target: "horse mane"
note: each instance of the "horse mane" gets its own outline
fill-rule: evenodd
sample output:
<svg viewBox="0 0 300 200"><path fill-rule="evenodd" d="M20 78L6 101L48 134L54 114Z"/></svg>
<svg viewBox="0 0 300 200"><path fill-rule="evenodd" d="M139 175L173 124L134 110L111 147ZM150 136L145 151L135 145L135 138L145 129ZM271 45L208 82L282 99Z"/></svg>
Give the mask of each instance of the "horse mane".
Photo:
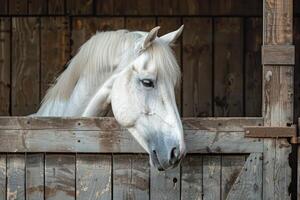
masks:
<svg viewBox="0 0 300 200"><path fill-rule="evenodd" d="M128 64L133 58L138 56L138 53L133 50L136 42L139 38L143 37L146 32L130 32L125 30L116 31L98 32L82 45L78 52L70 61L66 69L56 80L54 84L47 92L38 111L35 115L50 116L62 116L75 89L78 82L84 79L89 88L98 89L104 82L114 71L118 71L117 67L121 68L127 66ZM166 44L158 39L149 47L145 51L155 60L163 79L169 80L174 84L179 80L180 72L178 65L174 56L171 56L172 52L168 44ZM116 60L116 58L120 58L120 60ZM91 91L92 93L96 91Z"/></svg>

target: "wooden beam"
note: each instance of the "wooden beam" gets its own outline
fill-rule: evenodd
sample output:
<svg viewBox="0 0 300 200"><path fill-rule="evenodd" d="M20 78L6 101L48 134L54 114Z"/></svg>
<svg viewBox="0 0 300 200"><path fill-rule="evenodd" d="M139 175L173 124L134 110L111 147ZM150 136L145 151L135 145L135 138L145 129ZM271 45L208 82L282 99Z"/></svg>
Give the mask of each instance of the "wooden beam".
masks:
<svg viewBox="0 0 300 200"><path fill-rule="evenodd" d="M295 63L295 46L293 45L266 45L262 46L262 64L265 65L294 65Z"/></svg>

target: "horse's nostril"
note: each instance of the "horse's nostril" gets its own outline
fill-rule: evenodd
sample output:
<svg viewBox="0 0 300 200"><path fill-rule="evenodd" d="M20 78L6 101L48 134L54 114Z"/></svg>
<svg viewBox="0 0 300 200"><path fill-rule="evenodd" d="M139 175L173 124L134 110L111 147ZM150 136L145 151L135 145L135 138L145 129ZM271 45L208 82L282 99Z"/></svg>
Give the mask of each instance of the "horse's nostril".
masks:
<svg viewBox="0 0 300 200"><path fill-rule="evenodd" d="M172 149L170 153L170 164L173 165L178 161L179 155L179 150L175 147L173 148Z"/></svg>

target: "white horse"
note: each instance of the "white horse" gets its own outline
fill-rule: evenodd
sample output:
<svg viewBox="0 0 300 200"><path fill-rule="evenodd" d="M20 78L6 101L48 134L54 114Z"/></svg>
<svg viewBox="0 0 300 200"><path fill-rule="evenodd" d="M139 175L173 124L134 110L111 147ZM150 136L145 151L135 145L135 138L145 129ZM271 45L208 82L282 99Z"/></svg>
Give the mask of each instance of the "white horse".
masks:
<svg viewBox="0 0 300 200"><path fill-rule="evenodd" d="M150 163L160 170L164 170L177 166L180 161L185 154L185 146L181 121L176 105L174 90L176 84L180 78L180 69L170 47L182 33L183 25L177 30L157 38L159 27L155 27L149 32L131 32L124 30L97 33L82 46L77 54L70 62L67 69L58 78L55 85L49 89L38 112L33 116L81 116L85 117L104 116L111 104L114 116L120 125L128 129L129 131L150 156Z"/></svg>

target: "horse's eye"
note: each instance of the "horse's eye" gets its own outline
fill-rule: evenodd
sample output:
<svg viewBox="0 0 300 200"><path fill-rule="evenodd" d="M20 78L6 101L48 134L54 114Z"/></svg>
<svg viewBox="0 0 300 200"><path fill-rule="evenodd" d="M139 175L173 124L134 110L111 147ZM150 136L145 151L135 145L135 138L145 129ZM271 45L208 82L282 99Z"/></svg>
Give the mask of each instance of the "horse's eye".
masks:
<svg viewBox="0 0 300 200"><path fill-rule="evenodd" d="M150 87L154 88L154 84L152 80L148 79L142 79L141 82L142 83L144 87Z"/></svg>

